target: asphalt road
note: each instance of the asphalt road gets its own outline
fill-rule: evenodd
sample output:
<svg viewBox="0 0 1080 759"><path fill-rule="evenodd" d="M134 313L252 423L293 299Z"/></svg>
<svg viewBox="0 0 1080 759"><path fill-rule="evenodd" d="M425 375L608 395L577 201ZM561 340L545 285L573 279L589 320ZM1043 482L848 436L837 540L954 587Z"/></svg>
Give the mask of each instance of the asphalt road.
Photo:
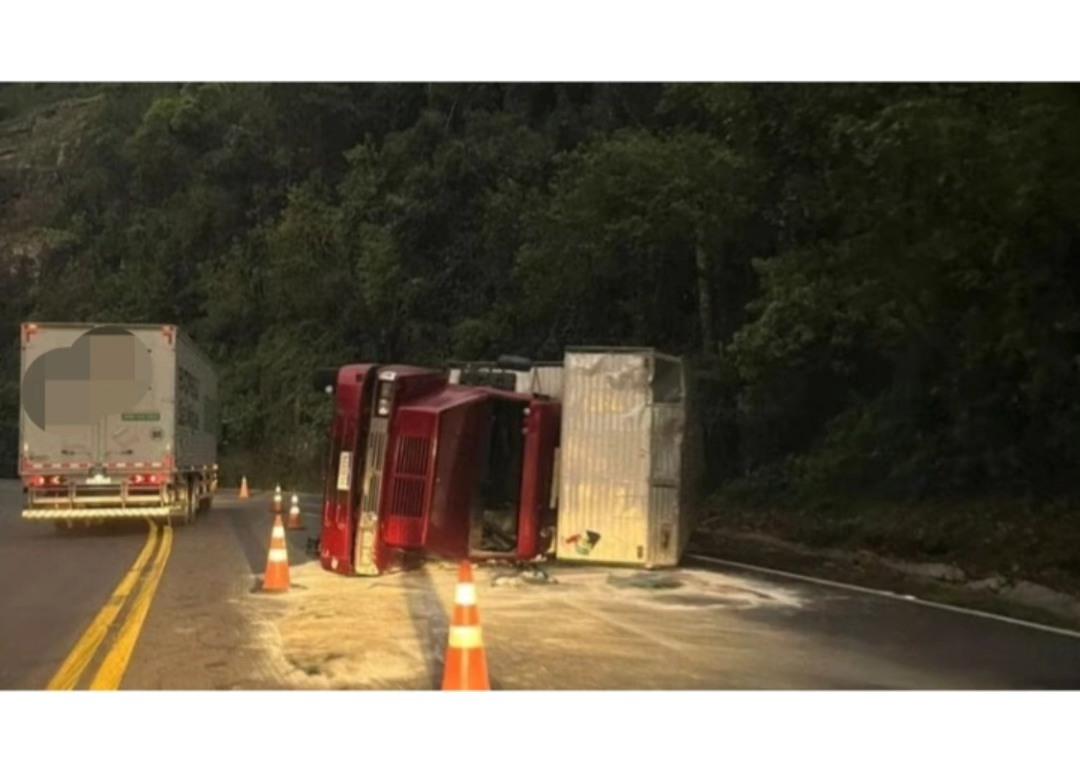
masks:
<svg viewBox="0 0 1080 759"><path fill-rule="evenodd" d="M58 532L52 525L25 522L20 516L22 493L19 481L0 480L0 688L43 688L91 620L108 599L146 541L147 528L144 523L105 531L92 529L76 535Z"/></svg>
<svg viewBox="0 0 1080 759"><path fill-rule="evenodd" d="M921 688L1040 689L1080 689L1080 631L1067 635L1011 621L943 605L926 605L878 592L862 592L856 589L780 577L770 573L723 566L724 573L774 583L803 595L808 601L797 613L782 613L764 606L747 612L746 618L769 629L797 634L803 638L827 641L837 659L856 659L887 662L896 670L919 674L909 687ZM897 683L869 668L846 687L897 688ZM717 564L687 559L689 566L716 568Z"/></svg>
<svg viewBox="0 0 1080 759"><path fill-rule="evenodd" d="M21 520L22 492L19 481L0 479L0 689L44 689L132 567L148 539L149 526L146 522L116 523L59 532L52 524ZM223 649L232 667L245 668L243 622L232 613L230 600L249 591L264 568L273 517L268 508L270 493L254 493L251 501L237 501L235 492L218 494L210 511L202 514L194 525L175 527L161 582L150 599L150 607L123 678L123 688L207 688L206 681L188 678L187 660ZM142 583L135 586L78 685L84 689L117 638ZM289 533L294 564L304 562L303 545L308 533ZM163 662L177 665L164 681L147 679L145 672ZM316 505L306 498L307 520L317 527Z"/></svg>
<svg viewBox="0 0 1080 759"><path fill-rule="evenodd" d="M480 587L492 669L506 688L948 688L953 689L1080 688L1080 639L890 598L731 568L690 563L680 587L653 590L613 586L604 568L551 568L562 584L548 588ZM159 586L155 588L121 682L125 689L172 689L338 687L430 687L432 662L441 658L442 631L426 629L451 593L451 569L440 588L433 588L426 570L381 579L341 578L321 571L303 548L318 526L316 498L302 501L309 530L288 533L295 592L271 597L254 593L265 562L272 516L265 491L244 502L224 491L194 526L176 527ZM22 522L20 484L0 481L0 688L38 689L46 686L147 544L147 524L59 533L51 525ZM121 635L126 611L112 623L88 674ZM397 680L364 680L364 670L377 666L398 672ZM340 679L304 679L320 668L339 666ZM560 623L542 632L537 622L553 615L559 609Z"/></svg>

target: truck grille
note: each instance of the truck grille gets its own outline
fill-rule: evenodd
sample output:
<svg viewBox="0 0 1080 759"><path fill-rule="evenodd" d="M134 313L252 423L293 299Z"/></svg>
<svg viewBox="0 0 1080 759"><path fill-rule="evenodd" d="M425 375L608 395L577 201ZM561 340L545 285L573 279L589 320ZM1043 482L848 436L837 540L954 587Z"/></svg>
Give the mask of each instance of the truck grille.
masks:
<svg viewBox="0 0 1080 759"><path fill-rule="evenodd" d="M395 478L392 501L390 505L390 514L395 517L420 518L424 512L423 503L424 483L422 479L402 478Z"/></svg>
<svg viewBox="0 0 1080 759"><path fill-rule="evenodd" d="M379 505L388 431L388 420L384 418L376 418L371 420L366 442L366 454L363 487L360 505L360 515L354 549L354 566L356 573L364 575L377 575L379 570L376 564L375 553L378 529Z"/></svg>
<svg viewBox="0 0 1080 759"><path fill-rule="evenodd" d="M367 477L367 487L365 490L362 505L362 511L366 513L375 513L378 509L378 502L381 490L381 477L378 473L373 473Z"/></svg>
<svg viewBox="0 0 1080 759"><path fill-rule="evenodd" d="M427 470L428 456L430 448L430 439L419 437L403 437L400 443L396 472L403 475L424 476Z"/></svg>
<svg viewBox="0 0 1080 759"><path fill-rule="evenodd" d="M383 419L376 419L371 422L367 443L367 452L365 468L365 478L361 508L363 512L371 513L377 515L381 490L382 473L384 466L387 437L387 421Z"/></svg>
<svg viewBox="0 0 1080 759"><path fill-rule="evenodd" d="M386 526L387 540L398 546L418 546L423 542L425 506L424 500L426 476L428 472L431 443L430 438L410 436L401 438L396 447L396 455L392 472L393 483L388 506L388 520Z"/></svg>

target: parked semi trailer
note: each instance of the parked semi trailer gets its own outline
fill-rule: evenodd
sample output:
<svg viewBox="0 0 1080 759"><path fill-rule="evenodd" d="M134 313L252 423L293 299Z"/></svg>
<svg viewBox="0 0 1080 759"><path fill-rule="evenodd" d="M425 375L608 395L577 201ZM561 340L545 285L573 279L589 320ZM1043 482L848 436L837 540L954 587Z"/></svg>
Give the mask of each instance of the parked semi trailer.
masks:
<svg viewBox="0 0 1080 759"><path fill-rule="evenodd" d="M166 517L182 522L192 522L200 509L209 507L217 482L218 393L216 375L209 361L186 335L174 325L26 323L22 325L20 440L19 473L25 488L24 519L52 521L62 526L107 519Z"/></svg>
<svg viewBox="0 0 1080 759"><path fill-rule="evenodd" d="M324 475L325 489L320 551L323 568L343 574L377 575L414 553L453 558L503 558L525 561L556 555L561 559L610 562L655 567L677 565L688 536L697 436L688 433L686 375L682 361L649 349L568 349L563 363L534 364L511 356L497 362L460 364L446 371L409 366L354 364L320 376L316 382L333 395L335 408Z"/></svg>

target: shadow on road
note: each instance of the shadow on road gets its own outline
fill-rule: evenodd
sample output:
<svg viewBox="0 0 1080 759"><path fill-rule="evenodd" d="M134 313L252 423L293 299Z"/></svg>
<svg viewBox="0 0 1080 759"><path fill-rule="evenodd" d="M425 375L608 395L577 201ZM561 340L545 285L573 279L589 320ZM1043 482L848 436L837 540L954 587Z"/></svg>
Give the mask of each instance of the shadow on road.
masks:
<svg viewBox="0 0 1080 759"><path fill-rule="evenodd" d="M406 602L408 611L417 639L421 640L425 667L431 688L436 690L441 687L443 659L449 625L447 614L440 600L428 567L424 564L418 568L408 570L409 578Z"/></svg>
<svg viewBox="0 0 1080 759"><path fill-rule="evenodd" d="M203 518L213 520L227 516L231 529L240 545L252 574L261 575L265 570L267 561L273 521L272 514L268 511L257 514L242 508L232 508L210 513ZM307 550L308 540L317 538L319 533L318 524L315 520L305 519L306 529L286 532L290 567L301 566L316 559Z"/></svg>
<svg viewBox="0 0 1080 759"><path fill-rule="evenodd" d="M246 513L240 509L230 509L216 513L212 512L209 517L211 521L216 516L227 515L232 530L240 545L252 574L262 574L266 565L270 534L269 527L263 530L259 520L254 519L252 514Z"/></svg>
<svg viewBox="0 0 1080 759"><path fill-rule="evenodd" d="M34 535L32 539L41 540L76 540L88 537L107 537L137 534L145 535L149 524L143 520L130 520L91 525L87 524L76 524L70 527L58 522L49 532L43 531Z"/></svg>

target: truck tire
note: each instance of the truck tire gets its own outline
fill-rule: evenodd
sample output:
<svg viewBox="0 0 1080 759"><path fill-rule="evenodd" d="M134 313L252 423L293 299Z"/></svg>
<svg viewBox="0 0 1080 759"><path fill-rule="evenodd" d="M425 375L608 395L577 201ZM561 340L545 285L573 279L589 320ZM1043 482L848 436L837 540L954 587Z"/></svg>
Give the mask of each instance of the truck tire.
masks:
<svg viewBox="0 0 1080 759"><path fill-rule="evenodd" d="M184 525L191 525L196 521L198 510L196 505L193 485L189 482L187 486L181 491L181 497L183 509L180 519L180 523Z"/></svg>

